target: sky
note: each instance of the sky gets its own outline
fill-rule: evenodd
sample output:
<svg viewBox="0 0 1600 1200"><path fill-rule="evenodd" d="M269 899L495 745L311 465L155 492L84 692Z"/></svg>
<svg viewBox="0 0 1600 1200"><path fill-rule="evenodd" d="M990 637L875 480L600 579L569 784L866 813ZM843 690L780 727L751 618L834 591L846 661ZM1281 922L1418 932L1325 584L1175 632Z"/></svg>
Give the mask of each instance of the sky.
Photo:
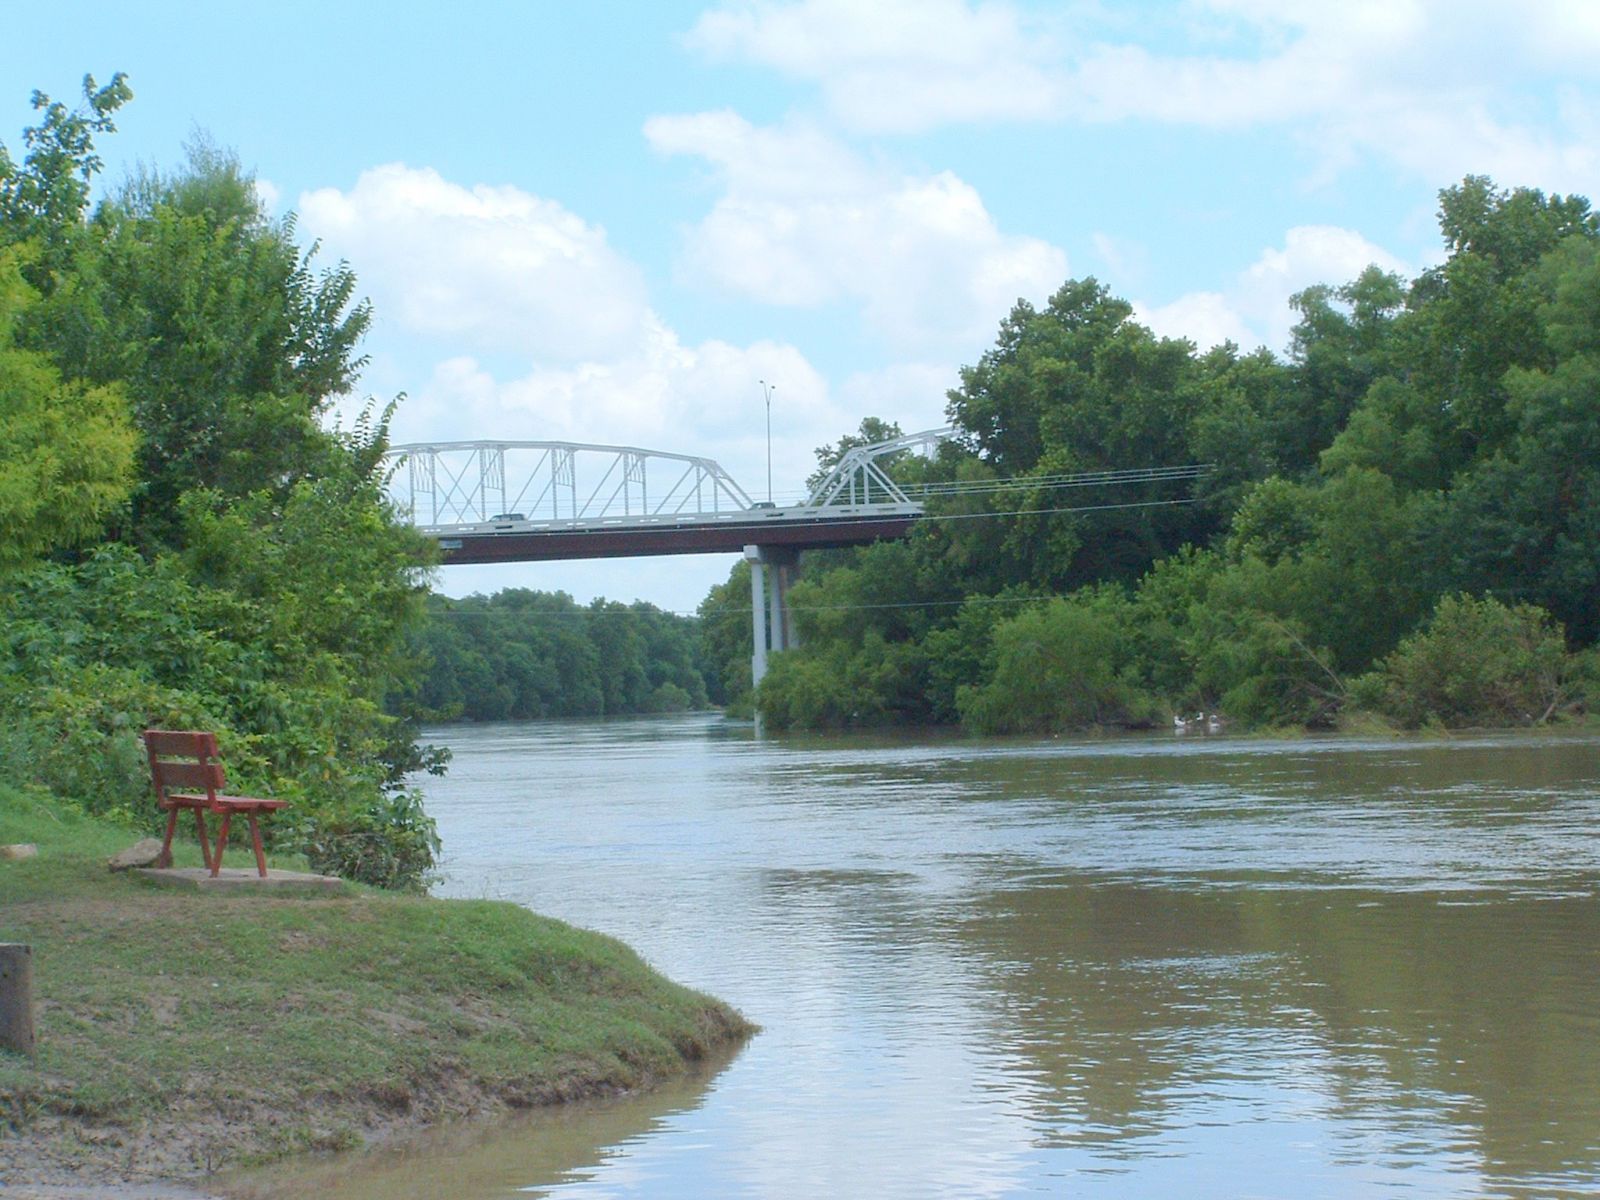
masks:
<svg viewBox="0 0 1600 1200"><path fill-rule="evenodd" d="M1600 198L1600 4L1590 0L1193 0L1153 3L998 0L656 0L248 3L78 0L68 7L9 6L0 53L0 140L19 153L34 88L71 101L84 76L127 72L135 97L100 144L108 187L139 165L173 167L197 133L234 152L255 173L262 199L329 263L347 259L376 310L361 390L342 409L404 394L393 428L395 442L504 438L632 445L717 459L754 497L766 494L766 381L772 385L771 454L776 499L795 499L820 447L875 415L913 431L944 425L945 394L983 353L1019 298L1039 305L1068 278L1097 277L1161 335L1285 351L1293 318L1288 297L1313 283L1343 284L1372 263L1408 276L1440 259L1436 195L1465 176ZM450 594L528 586L691 611L735 560L703 556L442 569L435 586Z"/></svg>

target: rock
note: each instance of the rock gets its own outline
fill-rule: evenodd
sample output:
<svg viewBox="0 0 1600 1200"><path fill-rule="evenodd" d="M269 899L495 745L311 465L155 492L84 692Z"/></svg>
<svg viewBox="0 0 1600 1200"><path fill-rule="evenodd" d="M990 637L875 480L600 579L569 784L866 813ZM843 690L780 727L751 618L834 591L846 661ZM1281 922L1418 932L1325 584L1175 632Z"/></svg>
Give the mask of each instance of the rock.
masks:
<svg viewBox="0 0 1600 1200"><path fill-rule="evenodd" d="M38 851L36 844L9 844L0 846L0 860L19 860L33 857L37 855Z"/></svg>
<svg viewBox="0 0 1600 1200"><path fill-rule="evenodd" d="M116 854L107 860L108 867L112 872L155 865L161 856L162 841L152 838L144 838L131 847Z"/></svg>

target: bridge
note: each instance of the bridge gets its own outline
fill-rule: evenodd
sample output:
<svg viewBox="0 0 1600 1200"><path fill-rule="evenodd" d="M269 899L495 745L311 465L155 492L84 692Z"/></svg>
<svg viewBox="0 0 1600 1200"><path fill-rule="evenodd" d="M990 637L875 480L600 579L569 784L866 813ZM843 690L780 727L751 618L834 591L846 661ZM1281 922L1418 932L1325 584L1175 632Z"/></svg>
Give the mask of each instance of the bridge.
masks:
<svg viewBox="0 0 1600 1200"><path fill-rule="evenodd" d="M630 447L548 441L476 441L398 445L386 454L391 498L422 532L438 541L445 565L704 553L743 553L751 565L754 681L764 677L768 654L799 645L786 598L799 550L851 546L904 535L925 513L926 498L990 492L1046 492L1059 489L1197 480L1209 467L1201 465L1093 471L1064 475L932 484L908 492L884 470L886 459L909 453L930 453L955 431L941 428L851 448L798 505L754 501L715 461L705 458ZM1086 511L1082 508L1040 508L1034 503L1030 512ZM1187 503L1169 498L1131 505Z"/></svg>
<svg viewBox="0 0 1600 1200"><path fill-rule="evenodd" d="M881 459L909 452L929 452L953 432L948 427L850 449L799 505L779 506L754 500L711 459L639 448L566 442L493 440L397 445L387 453L390 496L421 532L438 541L445 565L704 553L743 553L751 565L755 681L764 677L767 653L799 645L786 601L793 568L800 550L843 547L903 536L925 510L882 469Z"/></svg>

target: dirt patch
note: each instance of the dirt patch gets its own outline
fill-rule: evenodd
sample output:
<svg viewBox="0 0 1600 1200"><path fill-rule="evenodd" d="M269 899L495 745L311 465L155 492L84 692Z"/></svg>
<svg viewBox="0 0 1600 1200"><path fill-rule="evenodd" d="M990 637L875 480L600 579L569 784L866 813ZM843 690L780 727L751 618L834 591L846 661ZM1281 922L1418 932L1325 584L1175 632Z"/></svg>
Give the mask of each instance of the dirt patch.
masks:
<svg viewBox="0 0 1600 1200"><path fill-rule="evenodd" d="M152 995L149 999L150 1016L156 1025L162 1027L169 1027L177 1023L179 1001L178 997L171 995Z"/></svg>

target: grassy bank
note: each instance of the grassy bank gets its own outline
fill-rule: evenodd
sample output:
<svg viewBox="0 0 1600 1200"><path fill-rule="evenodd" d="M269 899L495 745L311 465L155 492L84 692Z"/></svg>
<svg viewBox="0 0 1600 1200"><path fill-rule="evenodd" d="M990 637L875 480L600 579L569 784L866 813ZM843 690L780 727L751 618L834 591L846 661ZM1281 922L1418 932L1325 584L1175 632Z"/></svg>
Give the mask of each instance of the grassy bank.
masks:
<svg viewBox="0 0 1600 1200"><path fill-rule="evenodd" d="M0 1050L0 1184L175 1179L308 1150L345 1147L438 1121L643 1086L747 1035L747 1024L727 1006L660 978L622 944L499 902L438 900L352 890L338 897L227 896L169 891L105 869L105 857L135 840L130 833L0 786L0 843L37 842L38 857L0 864L0 940L32 943L38 1040L36 1060Z"/></svg>

